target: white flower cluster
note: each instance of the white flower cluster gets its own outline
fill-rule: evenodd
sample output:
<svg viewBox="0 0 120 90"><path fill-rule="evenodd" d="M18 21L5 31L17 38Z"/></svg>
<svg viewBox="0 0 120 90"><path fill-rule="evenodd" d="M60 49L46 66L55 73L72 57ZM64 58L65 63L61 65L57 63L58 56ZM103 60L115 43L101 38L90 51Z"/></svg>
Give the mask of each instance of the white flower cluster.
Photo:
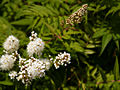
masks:
<svg viewBox="0 0 120 90"><path fill-rule="evenodd" d="M4 52L5 54L1 56L0 61L0 69L3 70L8 71L6 70L11 70L9 74L9 77L12 79L16 79L18 81L22 81L22 83L26 85L30 84L33 79L40 78L45 76L45 71L49 70L52 64L50 63L54 63L54 64L57 70L57 67L58 69L60 65L65 65L65 66L70 63L70 54L65 52L62 54L63 53L58 54L58 57L57 55L54 61L52 57L50 60L46 59L41 59L43 58L36 59L38 58L33 57L33 54L35 54L39 56L41 55L44 48L44 43L41 39L37 37L37 33L34 32L34 30L31 34L30 39L30 41L28 45L27 46L27 50L29 57L28 59L22 58L18 53L17 51L19 47L19 40L15 37L12 35L7 38L3 45L4 49L5 49ZM15 69L13 68L15 63L16 63L15 68ZM18 62L15 60L19 60ZM17 67L18 64L18 69Z"/></svg>
<svg viewBox="0 0 120 90"><path fill-rule="evenodd" d="M15 37L12 35L10 36L6 39L6 40L3 45L4 49L9 53L11 53L18 50L19 48L19 40Z"/></svg>
<svg viewBox="0 0 120 90"><path fill-rule="evenodd" d="M17 72L16 71L12 71L9 73L10 79L15 79L16 75L17 77Z"/></svg>
<svg viewBox="0 0 120 90"><path fill-rule="evenodd" d="M82 5L82 7L71 15L69 17L66 21L66 24L74 25L72 24L76 23L81 23L82 19L82 18L87 12L88 5L87 4L83 4L85 5Z"/></svg>
<svg viewBox="0 0 120 90"><path fill-rule="evenodd" d="M12 55L4 54L6 55L2 55L2 57L0 59L0 69L3 70L9 70L13 68L14 64L15 60L16 62L16 57L15 57Z"/></svg>
<svg viewBox="0 0 120 90"><path fill-rule="evenodd" d="M69 53L64 52L64 53L57 54L59 55L57 56L56 57L54 61L54 65L57 70L60 66L61 65L68 66L66 65L72 63L70 62L71 58Z"/></svg>
<svg viewBox="0 0 120 90"><path fill-rule="evenodd" d="M5 50L3 50L5 53L5 55L2 55L0 59L0 69L2 70L6 70L4 71L12 69L14 65L14 63L16 60L17 59L15 55L17 54L16 50L17 51L19 47L19 40L15 37L12 35L10 35L3 44L3 46Z"/></svg>
<svg viewBox="0 0 120 90"><path fill-rule="evenodd" d="M39 78L45 76L45 72L47 69L48 71L50 67L50 63L49 60L45 59L46 60L40 60L33 57L32 57L28 60L24 59L20 57L19 64L20 70L17 77L15 78L19 81L22 80L22 83L26 84L30 84L33 78L34 79Z"/></svg>
<svg viewBox="0 0 120 90"><path fill-rule="evenodd" d="M30 41L35 41L37 38L37 32L36 34L33 30L31 33L31 36L29 37Z"/></svg>
<svg viewBox="0 0 120 90"><path fill-rule="evenodd" d="M27 60L23 58L21 58L20 54L19 56L19 66L20 70L17 75L16 79L18 80L16 81L20 81L21 80L23 84L27 84L26 85L31 83L31 79L26 70L27 66L26 67L26 62Z"/></svg>
<svg viewBox="0 0 120 90"><path fill-rule="evenodd" d="M44 48L44 42L41 40L43 39L37 38L37 33L34 33L34 30L31 34L33 35L29 37L30 39L30 41L28 45L27 46L27 51L29 56L32 57L34 55L32 54L37 54L39 57L41 55Z"/></svg>

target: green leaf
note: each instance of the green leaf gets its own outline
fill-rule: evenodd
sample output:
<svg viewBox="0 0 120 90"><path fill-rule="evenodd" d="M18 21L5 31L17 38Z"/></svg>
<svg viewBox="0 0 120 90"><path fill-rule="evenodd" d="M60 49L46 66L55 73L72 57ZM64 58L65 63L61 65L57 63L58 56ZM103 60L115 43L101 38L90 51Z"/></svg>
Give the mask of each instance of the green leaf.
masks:
<svg viewBox="0 0 120 90"><path fill-rule="evenodd" d="M115 77L115 79L118 80L119 78L119 66L118 57L116 55L116 58L114 66L114 72L113 70Z"/></svg>
<svg viewBox="0 0 120 90"><path fill-rule="evenodd" d="M70 45L70 47L74 50L78 52L84 52L84 48L82 48L78 42L74 42L73 44L73 41Z"/></svg>
<svg viewBox="0 0 120 90"><path fill-rule="evenodd" d="M80 45L83 47L87 46L86 45L85 41L81 40L79 40Z"/></svg>
<svg viewBox="0 0 120 90"><path fill-rule="evenodd" d="M101 55L110 41L111 41L112 37L112 34L107 34L103 36L102 41L102 46L100 54Z"/></svg>
<svg viewBox="0 0 120 90"><path fill-rule="evenodd" d="M51 40L51 37L42 37L43 40Z"/></svg>
<svg viewBox="0 0 120 90"><path fill-rule="evenodd" d="M119 82L114 82L113 85L113 89L111 90L119 90L120 89L120 85Z"/></svg>
<svg viewBox="0 0 120 90"><path fill-rule="evenodd" d="M68 43L66 41L64 44L67 50L70 51L70 47Z"/></svg>
<svg viewBox="0 0 120 90"><path fill-rule="evenodd" d="M119 51L119 42L118 37L114 34L113 33L113 37L116 45Z"/></svg>
<svg viewBox="0 0 120 90"><path fill-rule="evenodd" d="M95 48L96 46L97 45L89 44L85 47L88 48Z"/></svg>
<svg viewBox="0 0 120 90"><path fill-rule="evenodd" d="M108 12L105 17L106 17L112 13L113 14L118 11L120 10L120 3L117 3L119 4L111 8Z"/></svg>
<svg viewBox="0 0 120 90"><path fill-rule="evenodd" d="M106 29L102 29L94 33L93 38L98 38L106 34L105 30L106 32Z"/></svg>
<svg viewBox="0 0 120 90"><path fill-rule="evenodd" d="M12 82L8 81L0 81L0 84L5 85L12 86L14 84Z"/></svg>
<svg viewBox="0 0 120 90"><path fill-rule="evenodd" d="M55 29L51 26L45 22L44 23L53 34L57 34L55 32Z"/></svg>
<svg viewBox="0 0 120 90"><path fill-rule="evenodd" d="M77 34L83 33L81 31L77 31L69 30L67 33L66 30L64 30L63 33L63 35L70 34L68 35Z"/></svg>
<svg viewBox="0 0 120 90"><path fill-rule="evenodd" d="M96 68L91 72L91 76L94 78L96 78L95 75L97 71L97 68Z"/></svg>
<svg viewBox="0 0 120 90"><path fill-rule="evenodd" d="M86 49L84 53L87 54L94 54L95 52L96 51Z"/></svg>
<svg viewBox="0 0 120 90"><path fill-rule="evenodd" d="M61 37L64 39L68 39L72 38L68 35L66 35Z"/></svg>
<svg viewBox="0 0 120 90"><path fill-rule="evenodd" d="M56 90L55 83L52 79L52 77L50 80L52 85L54 89L55 90Z"/></svg>
<svg viewBox="0 0 120 90"><path fill-rule="evenodd" d="M90 39L88 35L86 34L84 34L83 39L88 42L89 42Z"/></svg>
<svg viewBox="0 0 120 90"><path fill-rule="evenodd" d="M64 87L63 90L77 90L77 88L72 86L68 86L70 87Z"/></svg>
<svg viewBox="0 0 120 90"><path fill-rule="evenodd" d="M30 25L32 23L33 19L22 19L20 20L11 22L11 24L18 25Z"/></svg>

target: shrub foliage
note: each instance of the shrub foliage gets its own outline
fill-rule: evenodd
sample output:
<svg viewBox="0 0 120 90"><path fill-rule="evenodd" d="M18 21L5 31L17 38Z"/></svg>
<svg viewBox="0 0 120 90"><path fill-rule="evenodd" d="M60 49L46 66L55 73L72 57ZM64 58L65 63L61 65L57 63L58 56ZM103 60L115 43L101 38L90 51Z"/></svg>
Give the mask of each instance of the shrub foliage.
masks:
<svg viewBox="0 0 120 90"><path fill-rule="evenodd" d="M120 37L119 33L120 23L120 0L1 0L0 3L0 48L0 55L4 54L3 53L3 43L8 36L12 34L17 37L20 41L20 47L19 51L23 57L28 57L26 50L26 46L29 42L29 38L30 34L33 30L38 33L38 37L42 38L43 41L45 41L45 48L42 57L48 58L49 55L56 56L59 52L63 52L65 51L71 53L71 64L66 67L62 67L56 70L53 66L49 71L46 72L46 76L40 79L34 80L30 86L26 87L19 82L14 81L10 80L8 76L8 72L0 71L0 89L23 89L36 89L34 90L43 89L56 89L61 90L59 89L68 90L76 89L85 90L94 90L98 89L103 90L103 89L107 90L118 90L120 87L119 58L120 49L119 44ZM78 24L70 25L66 25L66 20L69 16L80 8L84 4L88 4L88 12L83 18L82 22Z"/></svg>

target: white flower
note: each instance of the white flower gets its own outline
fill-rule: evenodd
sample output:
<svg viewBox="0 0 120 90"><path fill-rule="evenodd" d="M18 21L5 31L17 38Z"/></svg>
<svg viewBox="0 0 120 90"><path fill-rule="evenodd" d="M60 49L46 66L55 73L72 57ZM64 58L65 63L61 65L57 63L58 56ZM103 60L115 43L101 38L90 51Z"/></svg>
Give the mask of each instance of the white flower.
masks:
<svg viewBox="0 0 120 90"><path fill-rule="evenodd" d="M45 76L45 64L41 61L37 59L34 61L33 61L32 65L31 65L27 68L26 69L28 73L31 77L32 79L39 78Z"/></svg>
<svg viewBox="0 0 120 90"><path fill-rule="evenodd" d="M23 67L21 66L24 65L26 60L25 58L21 58L19 55L19 67Z"/></svg>
<svg viewBox="0 0 120 90"><path fill-rule="evenodd" d="M3 70L9 70L13 68L15 60L17 59L12 55L4 54L6 55L2 55L2 57L0 59L0 68Z"/></svg>
<svg viewBox="0 0 120 90"><path fill-rule="evenodd" d="M51 65L50 61L46 59L41 59L41 60L45 65L45 69L48 70L50 69L50 65Z"/></svg>
<svg viewBox="0 0 120 90"><path fill-rule="evenodd" d="M26 68L22 69L21 68L16 78L19 82L21 80L23 84L27 84L26 85L31 83L31 78L28 74L26 70Z"/></svg>
<svg viewBox="0 0 120 90"><path fill-rule="evenodd" d="M35 41L33 40L37 39L37 32L36 34L33 30L31 33L31 36L29 37L30 41Z"/></svg>
<svg viewBox="0 0 120 90"><path fill-rule="evenodd" d="M17 77L16 78L19 82L22 78L22 74Z"/></svg>
<svg viewBox="0 0 120 90"><path fill-rule="evenodd" d="M27 50L28 54L30 57L34 55L32 54L37 54L39 57L41 55L44 48L44 41L43 43L42 39L38 38L37 39L33 41L29 41L31 42L27 45Z"/></svg>
<svg viewBox="0 0 120 90"><path fill-rule="evenodd" d="M68 66L66 65L72 63L70 62L71 58L69 53L64 52L63 54L61 53L57 55L59 56L56 56L56 57L53 63L54 63L55 68L57 69L61 66L60 65Z"/></svg>
<svg viewBox="0 0 120 90"><path fill-rule="evenodd" d="M27 51L29 56L32 57L34 55L32 54L37 54L39 57L41 55L44 48L44 42L42 41L43 40L37 37L37 32L36 34L33 30L31 33L31 36L29 37L30 39L30 41L28 45L27 46Z"/></svg>
<svg viewBox="0 0 120 90"><path fill-rule="evenodd" d="M10 78L13 79L17 76L17 72L15 71L11 71L9 74Z"/></svg>
<svg viewBox="0 0 120 90"><path fill-rule="evenodd" d="M31 58L27 60L22 58L19 56L19 64L20 70L17 77L16 78L19 82L21 80L23 84L27 84L26 85L31 83L32 79L40 78L41 77L45 76L45 70L48 70L50 68L50 64L49 60L45 59L42 59L40 60L33 57L31 57Z"/></svg>
<svg viewBox="0 0 120 90"><path fill-rule="evenodd" d="M3 45L4 49L10 53L11 53L18 50L19 48L19 40L15 37L12 35L10 36L6 39L6 40Z"/></svg>

